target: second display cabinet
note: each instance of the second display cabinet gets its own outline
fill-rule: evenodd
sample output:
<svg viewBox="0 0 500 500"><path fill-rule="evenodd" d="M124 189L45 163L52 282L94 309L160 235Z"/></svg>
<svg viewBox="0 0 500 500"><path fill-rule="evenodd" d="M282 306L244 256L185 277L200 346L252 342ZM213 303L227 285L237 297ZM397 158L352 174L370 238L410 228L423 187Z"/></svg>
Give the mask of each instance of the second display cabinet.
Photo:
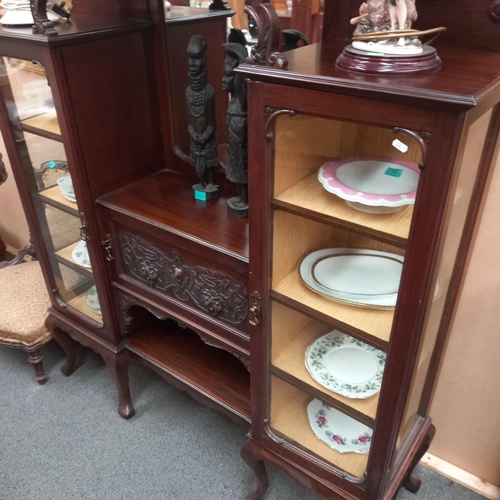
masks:
<svg viewBox="0 0 500 500"><path fill-rule="evenodd" d="M247 499L261 499L268 486L263 460L279 466L320 495L333 499L393 499L402 485L415 492L421 484L411 474L436 432L428 415L430 397L472 235L478 207L495 151L499 127L497 74L492 73L479 80L475 71L462 75L459 88L454 84L455 52L442 49L443 69L436 77L392 77L390 86L382 86L378 76L353 76L333 64L342 47L340 43L332 47L321 43L286 53L290 63L286 70L240 66L240 72L249 78L250 184L250 297L252 400L252 432L241 454L258 478L258 490ZM491 66L496 55L463 55L460 62L470 68ZM379 170L367 175L362 164L379 162ZM406 178L407 189L394 188Z"/></svg>

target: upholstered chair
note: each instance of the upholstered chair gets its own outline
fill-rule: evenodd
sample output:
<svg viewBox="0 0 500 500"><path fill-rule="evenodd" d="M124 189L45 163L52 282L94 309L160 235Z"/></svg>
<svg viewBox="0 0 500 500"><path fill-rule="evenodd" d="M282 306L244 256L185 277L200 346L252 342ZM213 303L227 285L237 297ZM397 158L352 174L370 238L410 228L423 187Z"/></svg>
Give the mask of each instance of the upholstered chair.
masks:
<svg viewBox="0 0 500 500"><path fill-rule="evenodd" d="M43 368L42 346L52 338L45 325L48 310L50 303L40 265L35 256L33 247L22 250L12 261L0 263L0 346L12 347L21 349L27 353L29 362L33 365L36 379L40 385L48 381ZM24 261L25 254L29 260Z"/></svg>
<svg viewBox="0 0 500 500"><path fill-rule="evenodd" d="M27 353L29 362L33 365L36 378L39 384L44 384L47 380L43 367L42 346L52 338L45 325L48 309L51 305L39 263L36 258L34 246L32 245L20 251L13 260L0 262L0 346L12 347L21 349ZM0 153L0 185L7 181L7 172Z"/></svg>

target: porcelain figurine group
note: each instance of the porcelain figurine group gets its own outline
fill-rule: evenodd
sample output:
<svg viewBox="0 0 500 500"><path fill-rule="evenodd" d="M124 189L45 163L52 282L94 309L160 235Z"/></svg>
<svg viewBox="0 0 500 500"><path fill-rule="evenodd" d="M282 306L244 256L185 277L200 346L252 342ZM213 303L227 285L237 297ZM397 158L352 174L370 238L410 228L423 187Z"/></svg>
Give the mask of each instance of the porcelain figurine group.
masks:
<svg viewBox="0 0 500 500"><path fill-rule="evenodd" d="M422 52L422 46L420 40L414 36L409 36L409 25L417 19L417 13L414 2L410 0L368 0L361 5L358 17L351 19L351 24L357 25L354 34L353 48L371 52L375 50L389 54L417 54ZM365 35L380 33L380 39L362 40ZM394 32L389 35L387 31Z"/></svg>
<svg viewBox="0 0 500 500"><path fill-rule="evenodd" d="M188 44L189 70L189 86L186 91L188 115L188 131L190 135L190 162L197 172L199 183L193 186L194 195L196 199L205 201L219 198L219 187L215 181L215 170L219 166L218 151L216 140L215 93L213 88L207 81L207 48L206 39L200 35L194 35ZM235 29L230 35L228 43L222 44L226 55L224 65L223 89L231 96L227 109L226 127L228 162L225 175L229 181L237 184L239 196L228 199L229 215L240 218L248 217L248 180L247 95L246 80L235 73L234 69L247 58L246 41Z"/></svg>

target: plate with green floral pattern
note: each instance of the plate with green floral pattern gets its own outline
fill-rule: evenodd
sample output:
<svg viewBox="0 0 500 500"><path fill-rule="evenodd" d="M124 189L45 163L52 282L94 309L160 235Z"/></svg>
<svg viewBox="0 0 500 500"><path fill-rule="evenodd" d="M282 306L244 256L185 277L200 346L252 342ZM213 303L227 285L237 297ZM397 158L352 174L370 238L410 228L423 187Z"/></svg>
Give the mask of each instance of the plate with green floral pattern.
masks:
<svg viewBox="0 0 500 500"><path fill-rule="evenodd" d="M308 415L310 426L317 437L333 449L341 453L350 453L369 454L372 437L372 429L335 409L323 404L319 399L313 399L307 408Z"/></svg>
<svg viewBox="0 0 500 500"><path fill-rule="evenodd" d="M307 350L305 361L306 367L313 379L324 387L345 397L356 399L366 399L378 393L381 388L386 359L385 353L346 334L334 330L315 341Z"/></svg>

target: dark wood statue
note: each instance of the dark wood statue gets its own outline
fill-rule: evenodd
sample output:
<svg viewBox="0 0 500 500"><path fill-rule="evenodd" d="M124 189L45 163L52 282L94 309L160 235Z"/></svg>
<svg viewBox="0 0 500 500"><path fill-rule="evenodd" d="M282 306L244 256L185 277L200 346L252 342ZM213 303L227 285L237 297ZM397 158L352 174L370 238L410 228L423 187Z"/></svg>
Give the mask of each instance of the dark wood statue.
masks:
<svg viewBox="0 0 500 500"><path fill-rule="evenodd" d="M246 79L237 74L233 71L240 63L244 62L247 56L247 50L241 43L231 43L222 44L226 54L224 66L223 89L232 95L227 108L226 125L227 147L229 160L226 175L228 180L237 184L239 196L231 198L227 201L229 214L234 217L241 218L248 217L248 124L247 101L247 86Z"/></svg>
<svg viewBox="0 0 500 500"><path fill-rule="evenodd" d="M215 168L219 165L216 139L215 134L216 129L215 106L215 93L213 87L207 83L207 48L206 39L200 35L196 35L191 38L188 46L189 66L189 86L186 91L188 115L188 130L191 138L190 149L190 163L196 170L200 183L193 185L195 198L204 201L218 199L219 195L218 187L215 183Z"/></svg>

